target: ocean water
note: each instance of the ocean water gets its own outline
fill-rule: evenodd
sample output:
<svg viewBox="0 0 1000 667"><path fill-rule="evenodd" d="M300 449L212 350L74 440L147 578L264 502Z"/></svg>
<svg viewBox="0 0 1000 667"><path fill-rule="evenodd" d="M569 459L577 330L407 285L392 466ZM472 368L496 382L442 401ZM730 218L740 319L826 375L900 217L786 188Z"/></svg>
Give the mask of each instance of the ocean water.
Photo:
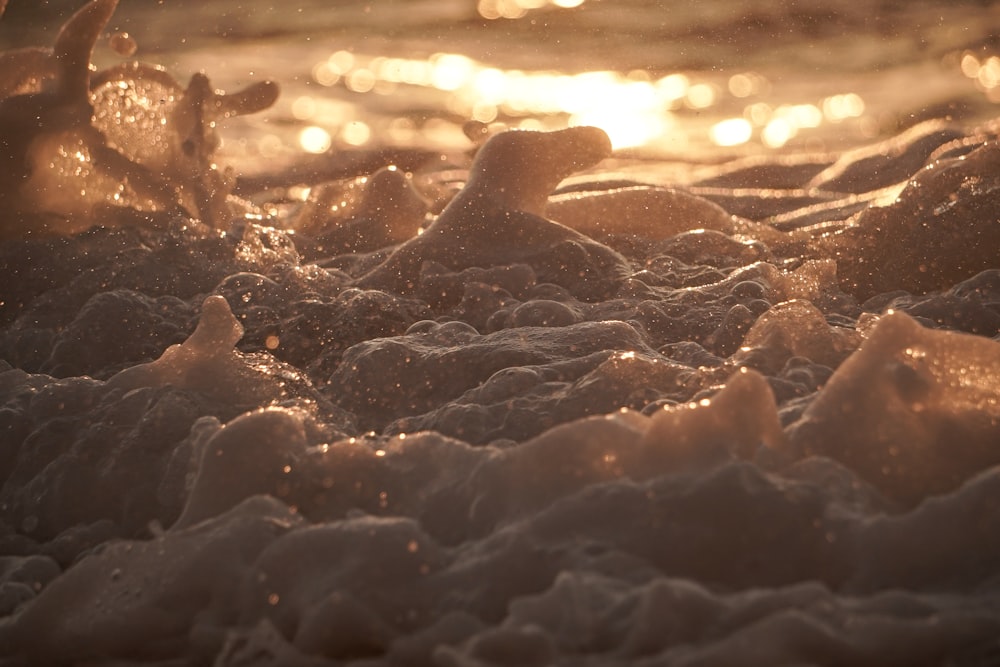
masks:
<svg viewBox="0 0 1000 667"><path fill-rule="evenodd" d="M884 137L931 117L986 119L999 98L996 29L999 9L991 2L868 3L792 1L761 7L735 1L693 2L594 1L557 3L547 0L297 2L290 5L225 0L213 2L132 2L119 8L109 28L128 32L139 44L138 56L163 65L183 81L194 72L205 71L222 89L265 78L279 81L284 91L278 104L248 127L233 128L233 149L241 157L272 158L287 151L390 144L454 148L466 145L461 126L468 119L511 126L553 129L576 123L606 128L617 148L640 147L644 153L698 159L711 155L779 149L838 150ZM13 3L0 37L14 45L45 42L72 3L51 1L31 10L32 3ZM94 56L99 64L122 59L104 48Z"/></svg>
<svg viewBox="0 0 1000 667"><path fill-rule="evenodd" d="M0 665L839 665L988 665L1000 662L998 497L1000 481L1000 59L1000 8L989 2L678 2L559 0L253 2L9 0L0 23L0 543Z"/></svg>

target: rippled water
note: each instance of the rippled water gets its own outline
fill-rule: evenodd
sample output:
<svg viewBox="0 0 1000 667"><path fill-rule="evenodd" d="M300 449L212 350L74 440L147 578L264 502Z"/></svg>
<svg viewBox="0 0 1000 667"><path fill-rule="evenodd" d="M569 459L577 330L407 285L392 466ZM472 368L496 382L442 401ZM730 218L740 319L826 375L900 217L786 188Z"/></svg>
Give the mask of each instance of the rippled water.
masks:
<svg viewBox="0 0 1000 667"><path fill-rule="evenodd" d="M595 124L607 130L617 147L638 147L657 154L695 157L716 154L719 146L751 151L780 148L835 150L885 136L926 117L986 118L1000 95L1000 63L994 30L1000 11L992 2L870 3L802 1L758 7L741 2L647 2L636 0L557 3L534 0L335 2L223 2L136 2L118 10L113 28L129 32L140 44L138 56L163 64L178 75L205 69L222 88L265 77L281 82L285 92L274 111L233 132L239 157L270 159L289 150L321 151L329 146L384 144L453 147L465 145L461 125L468 118L520 127L555 128L573 124ZM31 22L15 1L1 35L14 42L36 41L39 18ZM99 63L114 56L103 50Z"/></svg>

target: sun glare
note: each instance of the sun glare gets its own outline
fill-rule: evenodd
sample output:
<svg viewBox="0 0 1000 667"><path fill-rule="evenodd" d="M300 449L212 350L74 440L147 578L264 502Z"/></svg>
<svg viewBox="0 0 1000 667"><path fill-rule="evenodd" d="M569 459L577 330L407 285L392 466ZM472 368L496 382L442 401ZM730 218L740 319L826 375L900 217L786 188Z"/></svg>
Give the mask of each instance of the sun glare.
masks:
<svg viewBox="0 0 1000 667"><path fill-rule="evenodd" d="M711 128L711 136L712 140L716 145L723 146L734 146L743 144L749 141L752 135L753 128L750 122L742 118L731 118L717 123Z"/></svg>
<svg viewBox="0 0 1000 667"><path fill-rule="evenodd" d="M354 93L392 94L400 86L426 87L447 95L448 113L487 124L497 122L513 127L537 126L546 129L577 125L593 125L606 130L615 149L645 146L669 146L673 151L690 141L724 147L741 146L755 141L768 148L781 148L805 130L862 116L866 103L855 93L836 94L816 102L772 107L760 99L773 91L769 79L751 70L715 80L694 80L686 73L670 73L658 78L647 72L588 71L576 73L503 69L477 61L463 54L440 52L423 59L383 57L366 58L339 50L313 67L313 81L323 86L339 85ZM363 145L382 133L412 141L419 129L393 121L389 129L367 125L351 125L338 129L341 123L327 120L332 114L319 111L311 98L296 100L291 113L298 119L318 125L303 132L299 144L309 152L323 152L330 147L320 123L349 145ZM479 11L509 18L542 6L574 7L583 2L538 0L482 0ZM700 137L686 137L677 116L681 113L719 112L734 107L743 111L701 126ZM995 65L993 60L982 63L970 56L962 61L964 73L991 82ZM430 127L433 118L420 126L419 133L427 138L443 129Z"/></svg>
<svg viewBox="0 0 1000 667"><path fill-rule="evenodd" d="M516 19L524 17L529 11L543 8L550 5L562 9L576 8L584 4L585 0L480 0L477 7L480 16L489 20L502 19Z"/></svg>

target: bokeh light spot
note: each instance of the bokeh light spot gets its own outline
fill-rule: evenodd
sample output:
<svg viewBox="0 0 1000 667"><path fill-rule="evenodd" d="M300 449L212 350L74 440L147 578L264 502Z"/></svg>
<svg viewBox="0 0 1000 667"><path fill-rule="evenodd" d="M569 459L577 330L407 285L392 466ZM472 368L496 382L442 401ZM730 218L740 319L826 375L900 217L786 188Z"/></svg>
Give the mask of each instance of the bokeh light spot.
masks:
<svg viewBox="0 0 1000 667"><path fill-rule="evenodd" d="M303 129L299 134L299 143L303 150L310 153L317 154L325 152L331 147L332 139L329 133L323 128L316 126L310 126Z"/></svg>

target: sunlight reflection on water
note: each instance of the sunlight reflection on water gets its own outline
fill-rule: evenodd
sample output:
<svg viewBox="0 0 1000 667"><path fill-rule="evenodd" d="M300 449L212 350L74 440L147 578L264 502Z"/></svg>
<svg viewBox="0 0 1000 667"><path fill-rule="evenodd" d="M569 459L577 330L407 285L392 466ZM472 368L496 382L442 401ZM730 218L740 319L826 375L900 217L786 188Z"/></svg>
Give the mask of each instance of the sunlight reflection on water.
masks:
<svg viewBox="0 0 1000 667"><path fill-rule="evenodd" d="M96 57L117 62L138 47L137 58L164 66L183 80L201 70L223 91L265 78L280 82L282 95L275 107L256 117L233 120L225 135L227 157L268 160L343 148L393 146L462 151L470 146L462 126L470 120L494 127L554 129L583 124L599 126L609 134L615 148L657 157L751 154L775 150L840 151L898 131L932 114L987 118L995 114L988 106L1000 102L1000 64L988 25L1000 11L967 2L932 7L920 5L873 10L845 0L800 0L797 13L778 6L750 6L737 0L664 6L651 0L620 0L614 3L573 0L399 0L383 2L298 0L294 5L238 0L170 6L137 1L121 7ZM47 44L52 36L29 40L20 31L26 23L0 22L0 37Z"/></svg>
<svg viewBox="0 0 1000 667"><path fill-rule="evenodd" d="M772 88L767 78L756 72L733 73L724 84L693 81L686 73L672 73L656 78L641 69L629 72L593 71L569 74L549 70L533 71L498 69L457 53L436 53L425 59L383 57L362 58L345 50L337 50L311 67L313 81L324 87L341 86L354 93L384 95L405 93L407 88L431 90L446 95L446 109L454 115L487 124L502 121L506 126L554 129L577 125L594 125L606 130L615 148L679 144L685 141L684 131L677 124L677 112L698 112L715 107L735 107L739 114L716 122L707 131L707 138L717 146L734 146L756 141L770 148L779 148L802 131L863 116L865 101L855 92L838 93L813 103L770 106L758 99ZM315 98L303 95L293 103L297 119L322 125L335 119L323 118ZM314 125L300 135L301 147L310 152L321 152L326 142L318 140L320 127ZM348 144L361 145L373 135L353 121L353 130L343 135ZM405 126L396 126L405 134Z"/></svg>
<svg viewBox="0 0 1000 667"><path fill-rule="evenodd" d="M531 10L543 8L547 5L568 9L579 7L584 4L585 0L478 0L477 9L480 16L489 20L500 19L516 19L524 17Z"/></svg>

